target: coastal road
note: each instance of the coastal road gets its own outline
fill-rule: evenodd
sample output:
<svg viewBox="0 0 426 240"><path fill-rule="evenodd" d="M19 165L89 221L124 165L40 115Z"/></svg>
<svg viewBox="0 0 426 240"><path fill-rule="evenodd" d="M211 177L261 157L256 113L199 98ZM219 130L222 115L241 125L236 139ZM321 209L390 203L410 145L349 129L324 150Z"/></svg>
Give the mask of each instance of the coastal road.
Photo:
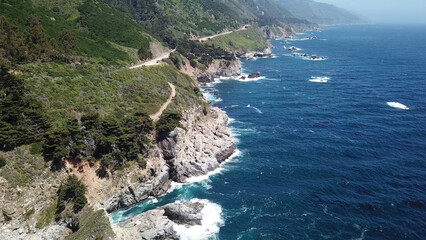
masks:
<svg viewBox="0 0 426 240"><path fill-rule="evenodd" d="M156 58L146 62L129 67L129 69L135 69L140 68L144 66L152 66L161 64L161 62L164 58L165 59L169 58L170 54L176 51L176 49L174 49Z"/></svg>
<svg viewBox="0 0 426 240"><path fill-rule="evenodd" d="M245 30L247 29L249 25L246 25L241 28L237 30L233 31L229 31L218 34L205 37L196 39L198 41L203 42L208 40L214 38L225 35L240 31Z"/></svg>
<svg viewBox="0 0 426 240"><path fill-rule="evenodd" d="M150 115L150 118L155 122L159 120L164 110L165 110L175 97L176 95L176 91L175 87L172 83L168 82L169 85L171 89L171 93L168 99L167 100L155 114Z"/></svg>

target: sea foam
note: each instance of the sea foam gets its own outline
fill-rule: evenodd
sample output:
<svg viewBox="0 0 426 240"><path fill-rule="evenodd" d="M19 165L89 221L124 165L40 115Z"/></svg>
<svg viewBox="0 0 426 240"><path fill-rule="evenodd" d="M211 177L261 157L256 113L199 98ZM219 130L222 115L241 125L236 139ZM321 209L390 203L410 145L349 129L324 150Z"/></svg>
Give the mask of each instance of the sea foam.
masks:
<svg viewBox="0 0 426 240"><path fill-rule="evenodd" d="M191 202L199 202L204 204L204 207L201 212L202 218L201 225L190 226L180 225L178 224L174 225L174 229L180 237L180 239L185 240L191 240L195 239L199 240L206 239L216 239L218 234L220 230L220 227L224 225L224 221L222 217L222 209L220 205L211 202L207 200L201 199L192 199Z"/></svg>
<svg viewBox="0 0 426 240"><path fill-rule="evenodd" d="M330 79L330 77L311 77L310 81L309 79L310 82L323 83L327 83Z"/></svg>
<svg viewBox="0 0 426 240"><path fill-rule="evenodd" d="M387 102L387 105L394 108L397 108L405 110L409 110L409 108L405 105L398 102Z"/></svg>

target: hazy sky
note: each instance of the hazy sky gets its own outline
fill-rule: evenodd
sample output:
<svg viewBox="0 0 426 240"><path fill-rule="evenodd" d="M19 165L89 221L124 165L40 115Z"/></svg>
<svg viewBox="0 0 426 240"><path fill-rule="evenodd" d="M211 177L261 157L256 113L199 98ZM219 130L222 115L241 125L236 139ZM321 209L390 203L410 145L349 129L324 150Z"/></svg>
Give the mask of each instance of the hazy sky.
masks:
<svg viewBox="0 0 426 240"><path fill-rule="evenodd" d="M314 0L320 2L330 3L340 7L344 8L360 15L375 23L426 23L426 0Z"/></svg>

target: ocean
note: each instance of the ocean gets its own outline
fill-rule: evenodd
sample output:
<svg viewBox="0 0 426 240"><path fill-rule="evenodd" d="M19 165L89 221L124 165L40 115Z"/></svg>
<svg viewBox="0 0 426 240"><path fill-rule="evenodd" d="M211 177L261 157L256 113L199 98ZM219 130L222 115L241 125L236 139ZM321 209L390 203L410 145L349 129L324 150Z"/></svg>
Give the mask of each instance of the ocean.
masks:
<svg viewBox="0 0 426 240"><path fill-rule="evenodd" d="M260 72L262 77L254 80L230 79L222 78L202 89L206 96L215 105L226 111L231 119L230 124L239 151L216 172L208 176L192 179L186 184L174 184L174 188L163 197L149 199L128 209L115 212L111 215L116 222L165 204L179 200L203 199L210 207L204 212L206 219L201 227L178 230L183 239L407 239L425 239L426 233L426 26L397 26L362 25L358 26L334 26L297 35L295 40L272 40L274 57L243 61L243 70L245 74ZM290 51L284 47L295 46L298 51ZM312 55L325 58L312 59Z"/></svg>

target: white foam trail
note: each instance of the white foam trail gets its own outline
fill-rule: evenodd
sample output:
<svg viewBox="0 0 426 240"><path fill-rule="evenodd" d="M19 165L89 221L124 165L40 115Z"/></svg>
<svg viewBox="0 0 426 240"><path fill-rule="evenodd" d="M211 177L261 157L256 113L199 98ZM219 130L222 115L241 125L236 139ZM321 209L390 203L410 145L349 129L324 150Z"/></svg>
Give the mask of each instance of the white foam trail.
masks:
<svg viewBox="0 0 426 240"><path fill-rule="evenodd" d="M263 112L257 108L255 107L251 107L254 109L260 114L263 114Z"/></svg>
<svg viewBox="0 0 426 240"><path fill-rule="evenodd" d="M331 79L328 77L311 77L310 81L309 79L310 82L322 83L326 83Z"/></svg>
<svg viewBox="0 0 426 240"><path fill-rule="evenodd" d="M245 107L250 108L252 108L253 109L260 114L263 114L263 112L257 108L256 107L252 107L250 104Z"/></svg>
<svg viewBox="0 0 426 240"><path fill-rule="evenodd" d="M182 225L176 224L173 227L174 229L180 237L181 240L196 240L194 239L200 240L207 239L216 238L220 230L220 227L224 225L224 221L222 217L222 209L220 205L211 202L207 200L193 199L192 198L191 202L199 202L204 204L204 207L201 212L202 218L201 225L189 226Z"/></svg>
<svg viewBox="0 0 426 240"><path fill-rule="evenodd" d="M246 77L245 78L245 79L238 78L235 80L242 82L248 82L261 80L267 78L263 76L256 78L248 78L248 75L241 75Z"/></svg>
<svg viewBox="0 0 426 240"><path fill-rule="evenodd" d="M391 107L397 108L405 110L409 110L409 108L405 105L402 104L398 102L387 102L387 105Z"/></svg>

